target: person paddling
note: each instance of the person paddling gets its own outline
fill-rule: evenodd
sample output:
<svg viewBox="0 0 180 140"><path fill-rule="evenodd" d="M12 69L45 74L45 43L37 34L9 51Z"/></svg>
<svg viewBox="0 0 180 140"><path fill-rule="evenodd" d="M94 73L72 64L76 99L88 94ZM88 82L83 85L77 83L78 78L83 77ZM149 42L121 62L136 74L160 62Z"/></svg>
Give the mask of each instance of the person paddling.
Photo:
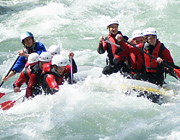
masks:
<svg viewBox="0 0 180 140"><path fill-rule="evenodd" d="M21 72L23 69L27 61L27 57L33 52L35 52L40 55L42 52L46 51L45 47L42 43L38 42L35 42L35 40L33 34L30 32L24 32L21 36L21 43L23 44L24 48L23 50L19 50L18 53L19 56L17 60L7 76L3 76L2 79L3 83L5 81L16 74L17 73Z"/></svg>
<svg viewBox="0 0 180 140"><path fill-rule="evenodd" d="M130 67L131 73L133 76L136 73L142 73L143 71L143 63L142 54L139 54L129 53L128 60L128 66ZM132 38L128 40L130 42L135 45L142 44L145 42L144 36L142 31L140 30L134 30L132 33Z"/></svg>
<svg viewBox="0 0 180 140"><path fill-rule="evenodd" d="M116 37L119 42L120 40L120 44L123 49L124 50L128 52L138 54L142 54L143 60L144 70L145 68L144 73L140 73L134 74L133 78L139 80L150 81L148 82L154 83L158 85L162 86L164 82L164 74L165 70L163 65L161 65L162 62L166 63L171 66L174 66L174 63L171 55L169 50L165 47L163 43L160 42L157 38L157 33L155 29L156 28L149 27L151 28L147 28L144 32L145 39L148 41L142 44L138 44L137 47L142 49L143 51L147 53L147 54L141 52L137 49L136 48L126 44L123 40L122 42L122 35L120 34L119 33ZM151 57L148 55L146 55L149 54L153 56L153 57L157 58L156 60Z"/></svg>
<svg viewBox="0 0 180 140"><path fill-rule="evenodd" d="M14 89L14 92L20 92L20 88L24 82L25 83L27 84L26 93L26 98L33 97L38 94L42 94L40 93L42 92L39 84L40 75L42 71L40 70L38 62L39 62L39 56L40 58L39 54L35 53L31 53L28 58L27 65L26 63L25 69L24 71L20 73L20 75L16 81L15 81L13 85Z"/></svg>
<svg viewBox="0 0 180 140"><path fill-rule="evenodd" d="M58 85L62 85L64 81L65 80L72 77L70 77L71 70L71 66L67 65L67 63L66 58L65 58L61 55L54 55L52 59L52 61L51 65L47 64L44 64L42 69L43 71L41 75L42 87L46 95L47 94L54 94L54 93L59 91L59 89ZM75 62L73 58L72 61L73 73L76 73L77 71L77 67ZM70 52L69 53L69 59L74 57L74 53ZM71 79L68 79L69 83L70 83Z"/></svg>
<svg viewBox="0 0 180 140"><path fill-rule="evenodd" d="M41 86L40 76L42 72L42 68L44 64L48 63L50 66L51 62L52 55L48 52L42 52L40 55L40 56L36 53L32 53L29 55L27 63L24 71L20 73L20 74L19 78L15 81L13 85L14 87L14 92L18 92L20 91L19 89L23 83L25 83L27 84L26 93L26 98L29 98L27 99L34 97L34 96L42 93Z"/></svg>
<svg viewBox="0 0 180 140"><path fill-rule="evenodd" d="M99 39L99 43L98 48L97 50L99 54L101 54L105 53L106 50L108 54L108 58L106 62L107 65L104 68L102 72L103 74L107 75L118 72L121 68L125 67L126 70L126 66L125 61L127 59L128 53L124 52L126 51L118 50L118 52L115 52L117 48L116 46L107 42L108 41L109 41L115 44L118 44L118 40L114 37L118 34L122 34L121 31L118 31L119 21L115 19L110 19L107 25L107 29L109 30L109 33L105 39L103 36L100 36ZM116 53L120 54L120 56L116 58L114 58Z"/></svg>

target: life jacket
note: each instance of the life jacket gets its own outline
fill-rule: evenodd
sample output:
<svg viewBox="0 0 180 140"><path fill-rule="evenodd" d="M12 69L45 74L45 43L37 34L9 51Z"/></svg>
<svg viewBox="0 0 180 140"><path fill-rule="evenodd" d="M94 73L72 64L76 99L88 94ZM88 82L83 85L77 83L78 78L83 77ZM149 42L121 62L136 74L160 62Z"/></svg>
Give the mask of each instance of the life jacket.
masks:
<svg viewBox="0 0 180 140"><path fill-rule="evenodd" d="M31 73L30 66L25 67L25 70L23 72L24 75L27 81L26 84L28 83Z"/></svg>
<svg viewBox="0 0 180 140"><path fill-rule="evenodd" d="M52 68L50 63L46 63L44 64L43 65L43 70L41 74L41 79L40 77L41 81L42 87L44 91L46 94L51 93L51 89L49 87L47 82L46 84L46 77L50 74L54 76L55 78L56 83L59 85L61 85L63 82L63 76L60 75Z"/></svg>
<svg viewBox="0 0 180 140"><path fill-rule="evenodd" d="M29 48L30 47L26 47L22 50L26 53L31 54L31 53L36 52L37 42L36 42Z"/></svg>
<svg viewBox="0 0 180 140"><path fill-rule="evenodd" d="M114 65L113 59L115 56L115 52L117 48L118 47L112 44L108 43L107 44L107 49L108 55L109 61L108 59L108 64L113 65ZM118 56L119 56L118 59L118 61L123 61L127 59L127 53L125 51L121 51ZM113 43L118 45L118 41L113 37L112 37L109 33L105 39L106 40L107 40ZM122 34L119 30L117 34Z"/></svg>
<svg viewBox="0 0 180 140"><path fill-rule="evenodd" d="M59 78L63 77L61 76L53 69L49 63L45 63L43 66L43 70L41 76L41 80L43 81L49 73L50 74L51 74L55 76L57 78L55 79L58 84Z"/></svg>
<svg viewBox="0 0 180 140"><path fill-rule="evenodd" d="M150 57L144 53L143 57L143 61L145 68L146 72L149 73L154 73L161 74L162 72L162 67L159 66L161 65L157 63L156 60ZM154 58L161 57L162 53L165 48L165 46L161 43L160 42L159 40L152 52L152 56L156 57ZM144 47L145 42L143 45L143 50L147 53L149 53L149 50L145 48Z"/></svg>
<svg viewBox="0 0 180 140"><path fill-rule="evenodd" d="M28 84L31 74L32 70L30 67L31 66L27 63L26 62L26 66L23 72L21 72L19 77L18 78L14 83L13 86L15 87L19 87L24 83ZM32 65L34 66L37 64Z"/></svg>
<svg viewBox="0 0 180 140"><path fill-rule="evenodd" d="M132 74L138 73L142 73L144 69L143 64L143 59L141 54L139 54L129 53L128 58L128 62L127 62L130 67L131 73ZM141 48L139 49L142 49L142 47L140 44Z"/></svg>

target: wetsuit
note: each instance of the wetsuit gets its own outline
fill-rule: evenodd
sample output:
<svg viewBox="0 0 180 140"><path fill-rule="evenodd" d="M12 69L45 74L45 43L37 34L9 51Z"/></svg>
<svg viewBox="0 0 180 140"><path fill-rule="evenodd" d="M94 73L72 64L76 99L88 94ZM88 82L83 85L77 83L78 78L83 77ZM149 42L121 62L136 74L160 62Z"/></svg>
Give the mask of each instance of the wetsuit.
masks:
<svg viewBox="0 0 180 140"><path fill-rule="evenodd" d="M30 65L26 67L24 71L20 73L20 75L18 79L14 82L13 87L16 88L14 87L18 87L20 88L24 82L25 83L27 84L26 92L26 96L27 98L31 96L32 97L33 97L38 94L42 94L40 93L42 92L39 84L40 83L39 78L40 80L40 75L42 71L40 70L39 65L37 62L36 64L35 64L31 66Z"/></svg>

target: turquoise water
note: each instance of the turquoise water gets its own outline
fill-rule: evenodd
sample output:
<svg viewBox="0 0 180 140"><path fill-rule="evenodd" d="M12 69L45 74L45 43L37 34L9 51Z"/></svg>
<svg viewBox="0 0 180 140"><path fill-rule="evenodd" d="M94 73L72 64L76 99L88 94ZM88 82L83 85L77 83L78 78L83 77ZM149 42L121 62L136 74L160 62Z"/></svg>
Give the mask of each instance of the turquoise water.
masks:
<svg viewBox="0 0 180 140"><path fill-rule="evenodd" d="M56 95L50 96L38 96L32 100L24 102L18 101L13 108L7 111L0 111L0 139L5 140L22 140L26 139L31 140L91 140L176 140L180 139L180 110L179 108L180 102L179 90L180 92L179 82L168 74L166 80L170 90L164 92L168 101L161 105L155 104L144 98L138 98L134 95L126 96L123 90L117 86L124 83L123 77L116 74L108 78L104 77L98 78L90 76L74 85L70 85L66 84L60 87L60 91ZM130 36L135 29L144 29L148 27L155 27L158 33L158 37L170 51L176 65L180 66L180 17L180 0L144 0L140 1L136 0L123 0L119 1L107 0L51 0L1 0L0 3L0 67L1 71L0 76L5 75L17 57L17 51L23 48L20 40L20 36L23 32L28 31L32 32L37 40L43 43L47 49L51 45L55 44L61 46L61 54L67 55L70 50L75 53L75 59L78 66L96 66L101 67L105 66L106 54L101 55L97 54L98 36L106 36L108 32L106 28L107 21L111 18L117 18L120 23L119 29L125 35ZM0 92L12 90L12 85L19 75L17 74L4 83ZM16 99L24 93L24 90L20 93L6 95L0 99L0 102ZM99 71L94 71L91 73L96 73Z"/></svg>

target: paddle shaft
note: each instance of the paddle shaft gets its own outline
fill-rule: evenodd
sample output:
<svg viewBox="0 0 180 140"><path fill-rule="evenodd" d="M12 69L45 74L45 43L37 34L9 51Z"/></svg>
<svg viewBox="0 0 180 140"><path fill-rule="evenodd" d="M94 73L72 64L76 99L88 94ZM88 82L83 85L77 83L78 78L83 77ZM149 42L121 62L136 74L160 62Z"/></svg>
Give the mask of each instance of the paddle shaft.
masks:
<svg viewBox="0 0 180 140"><path fill-rule="evenodd" d="M123 41L137 49L143 53L156 60L157 60L157 58L148 53L137 47L133 44L124 39L122 39ZM173 70L174 68L170 66L163 61L161 63L168 68L169 68ZM121 46L107 40L106 41L106 42L114 45L117 47L119 47Z"/></svg>
<svg viewBox="0 0 180 140"><path fill-rule="evenodd" d="M122 40L128 44L132 46L137 49L143 53L156 60L157 60L157 58L148 53L137 47L133 44L129 42L123 38ZM168 64L164 62L164 59L161 63L168 68L173 69L171 70L175 69L169 65Z"/></svg>
<svg viewBox="0 0 180 140"><path fill-rule="evenodd" d="M15 91L13 90L10 91L5 93L5 95L11 93ZM20 89L20 91L21 93L21 90L25 90L26 88L27 87ZM1 93L1 92L0 91L0 93Z"/></svg>
<svg viewBox="0 0 180 140"><path fill-rule="evenodd" d="M73 62L72 57L70 57L70 61L71 69L71 84L73 84L73 67L72 62L72 60Z"/></svg>
<svg viewBox="0 0 180 140"><path fill-rule="evenodd" d="M17 61L19 57L20 56L18 56L13 64L8 72L5 77L7 77L9 74L11 70ZM3 85L4 81L2 81L0 85L0 87Z"/></svg>

